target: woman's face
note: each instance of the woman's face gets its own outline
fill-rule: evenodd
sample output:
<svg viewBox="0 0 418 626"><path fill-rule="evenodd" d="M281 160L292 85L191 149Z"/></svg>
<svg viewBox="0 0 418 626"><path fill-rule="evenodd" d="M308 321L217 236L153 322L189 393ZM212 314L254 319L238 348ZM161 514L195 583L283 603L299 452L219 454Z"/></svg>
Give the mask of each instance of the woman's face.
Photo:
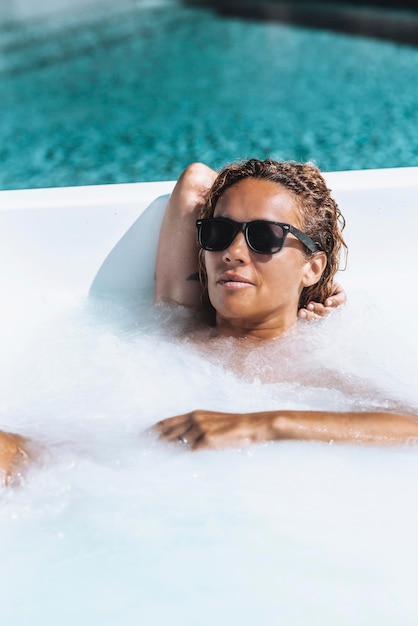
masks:
<svg viewBox="0 0 418 626"><path fill-rule="evenodd" d="M227 249L217 252L204 251L210 300L216 311L217 326L220 331L237 336L250 335L268 338L280 335L296 321L299 298L303 287L313 283L311 263L304 253L304 245L291 234L287 236L283 248L276 254L266 255L253 252L246 244L244 233L240 232ZM214 217L226 217L239 222L247 222L260 219L288 223L300 228L300 213L293 195L283 186L263 179L247 178L229 188L218 200L214 213Z"/></svg>

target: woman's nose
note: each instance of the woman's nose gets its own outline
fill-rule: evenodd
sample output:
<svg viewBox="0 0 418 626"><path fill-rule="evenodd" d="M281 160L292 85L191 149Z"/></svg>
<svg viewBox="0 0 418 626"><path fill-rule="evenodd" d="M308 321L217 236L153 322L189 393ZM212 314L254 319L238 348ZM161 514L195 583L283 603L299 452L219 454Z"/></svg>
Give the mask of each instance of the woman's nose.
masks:
<svg viewBox="0 0 418 626"><path fill-rule="evenodd" d="M238 262L241 263L245 263L249 261L250 255L250 250L248 246L243 232L237 233L237 235L228 247L224 251L223 255L223 259L225 262L234 263Z"/></svg>

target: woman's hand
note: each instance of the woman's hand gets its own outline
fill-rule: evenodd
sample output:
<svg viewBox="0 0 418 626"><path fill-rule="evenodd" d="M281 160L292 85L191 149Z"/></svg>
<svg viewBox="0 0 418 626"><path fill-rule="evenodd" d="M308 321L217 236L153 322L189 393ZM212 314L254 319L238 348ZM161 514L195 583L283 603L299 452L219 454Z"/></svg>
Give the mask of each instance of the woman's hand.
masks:
<svg viewBox="0 0 418 626"><path fill-rule="evenodd" d="M156 432L159 437L168 441L189 447L193 450L206 448L217 449L231 447L247 446L252 443L260 443L276 438L274 425L275 415L269 412L236 414L201 410L196 410L189 413L162 420L155 425L152 430Z"/></svg>
<svg viewBox="0 0 418 626"><path fill-rule="evenodd" d="M12 484L16 479L21 471L26 468L32 459L32 451L30 451L30 444L29 440L21 436L0 431L0 486L6 486Z"/></svg>
<svg viewBox="0 0 418 626"><path fill-rule="evenodd" d="M333 291L331 295L324 303L310 302L307 304L306 308L303 308L298 311L298 317L309 320L317 320L327 315L335 308L336 308L345 302L347 298L346 293L340 284L334 281L333 286Z"/></svg>

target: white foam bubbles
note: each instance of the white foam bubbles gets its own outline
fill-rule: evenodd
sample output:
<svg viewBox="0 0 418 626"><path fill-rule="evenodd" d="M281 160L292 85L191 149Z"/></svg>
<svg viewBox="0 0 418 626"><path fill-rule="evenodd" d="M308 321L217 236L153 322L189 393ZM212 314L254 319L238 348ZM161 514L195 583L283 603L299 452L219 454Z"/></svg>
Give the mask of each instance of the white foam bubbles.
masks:
<svg viewBox="0 0 418 626"><path fill-rule="evenodd" d="M415 539L417 515L413 496L418 475L418 455L415 448L380 449L284 442L245 449L191 453L141 434L158 419L197 408L239 411L284 407L347 408L407 397L416 402L409 366L403 371L396 340L381 341L376 312L359 297L322 324L301 323L289 336L263 350L212 339L215 358L199 344L199 335L187 331L188 317L171 309L51 297L47 307L28 301L20 325L3 326L3 334L19 344L18 354L1 354L0 367L8 382L2 391L1 426L36 437L50 448L39 467L32 468L21 487L0 494L1 621L13 626L35 622L124 624L177 622L193 624L273 622L292 624L413 623L418 555ZM236 369L236 354L245 371L242 377ZM396 364L397 380L391 380L392 363ZM368 385L353 392L362 377ZM410 361L406 343L402 358ZM346 388L337 385L348 378Z"/></svg>

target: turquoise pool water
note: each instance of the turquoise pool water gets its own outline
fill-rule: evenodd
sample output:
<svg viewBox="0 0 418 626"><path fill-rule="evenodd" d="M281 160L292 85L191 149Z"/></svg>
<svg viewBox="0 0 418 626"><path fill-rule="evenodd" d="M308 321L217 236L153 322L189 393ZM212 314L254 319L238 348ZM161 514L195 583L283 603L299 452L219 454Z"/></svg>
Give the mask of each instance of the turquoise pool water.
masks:
<svg viewBox="0 0 418 626"><path fill-rule="evenodd" d="M193 160L201 160L216 168L230 160L252 156L315 161L323 170L335 170L418 165L418 47L286 25L222 17L206 9L185 7L172 2L151 5L121 1L116 8L77 9L64 16L0 26L0 188L5 189L173 179Z"/></svg>

